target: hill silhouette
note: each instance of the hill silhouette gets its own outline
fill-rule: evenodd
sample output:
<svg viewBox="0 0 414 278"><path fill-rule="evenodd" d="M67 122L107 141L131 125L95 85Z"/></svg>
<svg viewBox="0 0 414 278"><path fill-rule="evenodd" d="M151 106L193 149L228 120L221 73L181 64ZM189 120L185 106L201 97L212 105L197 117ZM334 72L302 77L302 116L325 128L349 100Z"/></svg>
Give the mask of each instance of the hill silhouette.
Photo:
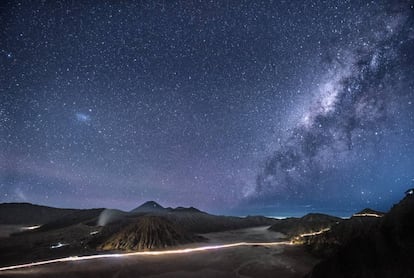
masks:
<svg viewBox="0 0 414 278"><path fill-rule="evenodd" d="M56 220L64 216L76 211L76 209L63 209L31 204L29 203L4 203L0 205L0 224L23 224L27 225L34 224L41 224Z"/></svg>
<svg viewBox="0 0 414 278"><path fill-rule="evenodd" d="M336 240L339 243L335 251L332 255L315 266L313 270L307 277L309 278L332 277L344 278L347 277L377 277L381 278L402 277L414 277L414 266L412 262L414 251L414 196L408 195L381 218L371 217L356 217L340 224L345 227L337 226L328 233L315 237L315 239L309 242L310 246L318 245L323 246L328 241ZM344 235L343 230L349 231Z"/></svg>
<svg viewBox="0 0 414 278"><path fill-rule="evenodd" d="M324 229L328 229L342 221L342 219L340 218L324 214L316 213L311 213L306 215L301 218L289 218L277 220L278 221L269 228L270 230L283 233L290 237L295 237L307 233L318 232Z"/></svg>

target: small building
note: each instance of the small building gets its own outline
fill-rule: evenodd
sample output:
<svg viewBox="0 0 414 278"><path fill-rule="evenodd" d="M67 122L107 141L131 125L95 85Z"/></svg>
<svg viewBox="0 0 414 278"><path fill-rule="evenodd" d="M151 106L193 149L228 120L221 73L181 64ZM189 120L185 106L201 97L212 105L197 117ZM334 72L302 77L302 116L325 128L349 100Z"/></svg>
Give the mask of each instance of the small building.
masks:
<svg viewBox="0 0 414 278"><path fill-rule="evenodd" d="M408 189L405 193L407 196L410 195L414 195L414 188L410 188L412 189Z"/></svg>

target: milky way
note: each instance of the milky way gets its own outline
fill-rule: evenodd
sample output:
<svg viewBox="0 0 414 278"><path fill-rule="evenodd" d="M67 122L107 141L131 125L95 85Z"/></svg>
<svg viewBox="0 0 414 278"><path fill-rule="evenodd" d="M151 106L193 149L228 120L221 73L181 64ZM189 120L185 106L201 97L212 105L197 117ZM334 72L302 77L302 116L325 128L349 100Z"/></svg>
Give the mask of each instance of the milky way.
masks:
<svg viewBox="0 0 414 278"><path fill-rule="evenodd" d="M358 163L358 153L370 147L399 126L396 122L401 119L398 109L411 105L410 99L414 96L413 86L414 70L412 55L414 33L412 13L402 12L397 9L382 13L371 19L377 22L377 27L364 37L364 41L353 42L337 56L330 59L329 70L316 90L307 110L292 129L291 134L266 161L261 172L257 178L257 186L252 194L259 195L253 197L275 202L303 199L307 203L312 197L320 199L335 191L344 192L344 184L330 184L326 190L319 182L320 177L333 170L346 168L346 163ZM375 147L389 147L386 145L380 144Z"/></svg>
<svg viewBox="0 0 414 278"><path fill-rule="evenodd" d="M148 200L154 200L165 206L193 206L210 212L234 214L302 214L308 211L325 211L343 215L367 206L384 210L400 199L414 177L414 123L413 68L414 58L413 3L409 1L130 1L93 1L2 1L0 9L0 202L28 202L61 207L105 207L129 210Z"/></svg>

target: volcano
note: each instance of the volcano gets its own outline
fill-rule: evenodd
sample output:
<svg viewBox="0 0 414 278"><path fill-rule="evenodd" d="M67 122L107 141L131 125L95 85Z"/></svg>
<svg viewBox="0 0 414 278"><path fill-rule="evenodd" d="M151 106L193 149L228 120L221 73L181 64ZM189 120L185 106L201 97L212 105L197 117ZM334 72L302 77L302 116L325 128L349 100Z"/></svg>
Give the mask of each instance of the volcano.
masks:
<svg viewBox="0 0 414 278"><path fill-rule="evenodd" d="M200 236L196 236L184 230L164 217L156 216L142 216L135 222L128 225L113 235L97 248L103 250L117 250L140 251L164 248L192 242L200 241L204 238Z"/></svg>

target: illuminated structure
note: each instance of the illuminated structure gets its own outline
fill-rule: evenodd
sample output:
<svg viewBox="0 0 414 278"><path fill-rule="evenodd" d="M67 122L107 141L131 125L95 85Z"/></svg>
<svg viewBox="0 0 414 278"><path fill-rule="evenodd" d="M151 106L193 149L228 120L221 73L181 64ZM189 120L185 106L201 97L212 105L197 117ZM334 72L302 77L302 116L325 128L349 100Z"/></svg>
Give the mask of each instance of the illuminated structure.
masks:
<svg viewBox="0 0 414 278"><path fill-rule="evenodd" d="M410 188L412 189L408 189L405 193L407 196L414 195L414 188Z"/></svg>

